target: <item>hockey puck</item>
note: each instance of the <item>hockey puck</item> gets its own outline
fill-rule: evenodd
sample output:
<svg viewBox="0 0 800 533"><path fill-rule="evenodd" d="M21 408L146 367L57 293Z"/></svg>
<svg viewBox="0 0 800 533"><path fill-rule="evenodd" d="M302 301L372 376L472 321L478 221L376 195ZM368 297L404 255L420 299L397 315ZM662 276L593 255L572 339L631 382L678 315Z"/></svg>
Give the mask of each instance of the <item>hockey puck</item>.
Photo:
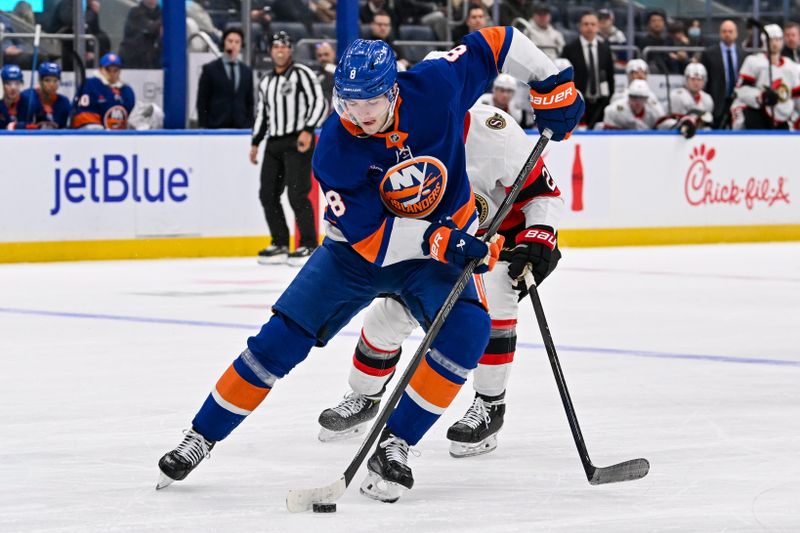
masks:
<svg viewBox="0 0 800 533"><path fill-rule="evenodd" d="M335 503L313 503L312 508L313 512L318 513L332 513L336 512L337 508Z"/></svg>

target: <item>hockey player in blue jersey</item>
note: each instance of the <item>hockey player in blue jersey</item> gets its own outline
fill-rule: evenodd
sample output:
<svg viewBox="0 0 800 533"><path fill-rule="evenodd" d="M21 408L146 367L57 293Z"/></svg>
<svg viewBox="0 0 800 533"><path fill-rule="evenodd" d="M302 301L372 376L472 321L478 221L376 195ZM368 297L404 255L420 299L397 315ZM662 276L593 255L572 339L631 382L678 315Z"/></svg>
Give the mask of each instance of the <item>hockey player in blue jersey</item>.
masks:
<svg viewBox="0 0 800 533"><path fill-rule="evenodd" d="M17 128L36 129L62 129L67 127L70 111L70 103L67 97L58 93L61 76L61 69L56 63L44 62L38 67L39 87L25 90L21 94L17 112Z"/></svg>
<svg viewBox="0 0 800 533"><path fill-rule="evenodd" d="M487 244L472 235L478 224L473 194L466 174L463 135L465 113L501 71L532 84L532 102L538 105L538 127L552 129L556 141L566 138L579 121L584 105L571 80L571 69L561 73L533 43L511 27L493 27L471 34L444 59L424 62L398 75L393 51L382 41L355 40L344 52L334 75L335 113L324 123L312 164L327 201L326 219L330 227L323 242L272 308L274 314L221 377L195 417L181 444L158 461L161 474L157 489L186 477L220 440L224 439L264 400L278 380L306 358L312 346L323 345L379 294L395 294L402 298L418 322L427 328L464 268L473 258L482 261L476 272L486 271L496 262L501 242ZM368 465L369 474L361 488L365 495L383 501L394 501L414 483L407 461L409 447L417 443L448 406L483 353L489 339L490 321L474 281L463 291L387 423Z"/></svg>
<svg viewBox="0 0 800 533"><path fill-rule="evenodd" d="M23 77L21 69L16 65L4 65L0 74L3 87L3 97L0 101L0 130L9 129L15 129L17 120L17 114Z"/></svg>
<svg viewBox="0 0 800 533"><path fill-rule="evenodd" d="M71 123L72 128L123 130L128 128L128 118L135 104L135 96L132 88L120 80L122 64L119 56L109 52L103 56L100 61L99 75L86 80L81 89L74 99L73 117Z"/></svg>

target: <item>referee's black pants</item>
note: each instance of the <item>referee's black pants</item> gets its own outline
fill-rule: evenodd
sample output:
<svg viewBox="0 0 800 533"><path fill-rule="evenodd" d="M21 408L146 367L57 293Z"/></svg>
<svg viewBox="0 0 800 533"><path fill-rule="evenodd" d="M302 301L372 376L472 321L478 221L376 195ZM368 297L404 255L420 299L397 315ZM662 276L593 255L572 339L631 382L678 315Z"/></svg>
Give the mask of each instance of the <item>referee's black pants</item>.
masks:
<svg viewBox="0 0 800 533"><path fill-rule="evenodd" d="M314 141L305 153L298 152L297 147L298 134L276 137L272 137L267 140L264 158L261 169L261 179L259 196L274 245L289 246L289 230L280 200L284 189L288 187L288 196L300 233L300 246L315 248L318 244L313 208L308 197L311 187L311 163L314 147Z"/></svg>

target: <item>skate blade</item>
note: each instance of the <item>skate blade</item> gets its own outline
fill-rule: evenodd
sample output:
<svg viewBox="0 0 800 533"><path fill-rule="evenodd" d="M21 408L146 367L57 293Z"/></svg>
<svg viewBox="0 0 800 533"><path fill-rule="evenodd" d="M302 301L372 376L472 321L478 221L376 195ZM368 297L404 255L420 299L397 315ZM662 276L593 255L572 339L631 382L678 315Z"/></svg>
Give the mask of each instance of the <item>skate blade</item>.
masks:
<svg viewBox="0 0 800 533"><path fill-rule="evenodd" d="M167 476L162 472L160 472L158 481L156 486L156 490L160 490L172 484L175 480Z"/></svg>
<svg viewBox="0 0 800 533"><path fill-rule="evenodd" d="M276 256L268 257L258 257L257 260L258 264L265 265L281 265L287 263L287 258L286 254Z"/></svg>
<svg viewBox="0 0 800 533"><path fill-rule="evenodd" d="M497 436L494 434L477 443L467 443L451 441L451 444L449 452L452 457L457 458L471 457L484 454L489 453L497 448Z"/></svg>
<svg viewBox="0 0 800 533"><path fill-rule="evenodd" d="M364 430L368 425L366 422L342 431L335 431L322 427L320 429L318 437L321 442L332 442L344 440L363 434Z"/></svg>
<svg viewBox="0 0 800 533"><path fill-rule="evenodd" d="M394 482L387 481L369 470L367 478L362 483L360 489L360 493L372 499L386 503L395 503L408 489L404 486Z"/></svg>
<svg viewBox="0 0 800 533"><path fill-rule="evenodd" d="M305 265L305 264L308 260L310 256L305 256L307 257L297 258L288 258L285 263L289 266L294 267L301 267Z"/></svg>

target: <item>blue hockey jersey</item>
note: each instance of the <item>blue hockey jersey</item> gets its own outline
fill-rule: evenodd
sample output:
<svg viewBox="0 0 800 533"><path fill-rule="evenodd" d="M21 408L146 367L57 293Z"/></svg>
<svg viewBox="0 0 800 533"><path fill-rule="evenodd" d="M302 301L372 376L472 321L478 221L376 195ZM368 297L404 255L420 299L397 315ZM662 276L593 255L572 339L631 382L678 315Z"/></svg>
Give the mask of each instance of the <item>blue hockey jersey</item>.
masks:
<svg viewBox="0 0 800 533"><path fill-rule="evenodd" d="M420 244L430 222L449 215L461 228L476 229L475 205L466 170L463 136L465 117L469 109L490 85L499 72L506 72L523 81L540 80L557 73L557 68L533 43L518 31L508 27L492 27L467 35L461 44L439 59L423 61L410 70L398 74L399 95L395 103L394 124L386 132L369 136L346 118L333 113L323 126L312 164L328 203L326 218L329 224L328 238L349 243L364 259L385 267L404 260L424 258Z"/></svg>
<svg viewBox="0 0 800 533"><path fill-rule="evenodd" d="M69 99L65 96L58 94L52 102L44 102L39 88L22 90L17 107L17 120L16 129L27 128L56 129L62 129L67 127L71 107Z"/></svg>
<svg viewBox="0 0 800 533"><path fill-rule="evenodd" d="M19 105L19 99L9 107L3 99L0 99L0 130L13 129L16 125L18 105Z"/></svg>
<svg viewBox="0 0 800 533"><path fill-rule="evenodd" d="M99 127L112 130L121 129L127 129L128 117L135 104L135 96L133 91L128 85L121 83L110 85L101 77L94 77L86 80L79 95L75 97L74 113L71 125L72 128Z"/></svg>

